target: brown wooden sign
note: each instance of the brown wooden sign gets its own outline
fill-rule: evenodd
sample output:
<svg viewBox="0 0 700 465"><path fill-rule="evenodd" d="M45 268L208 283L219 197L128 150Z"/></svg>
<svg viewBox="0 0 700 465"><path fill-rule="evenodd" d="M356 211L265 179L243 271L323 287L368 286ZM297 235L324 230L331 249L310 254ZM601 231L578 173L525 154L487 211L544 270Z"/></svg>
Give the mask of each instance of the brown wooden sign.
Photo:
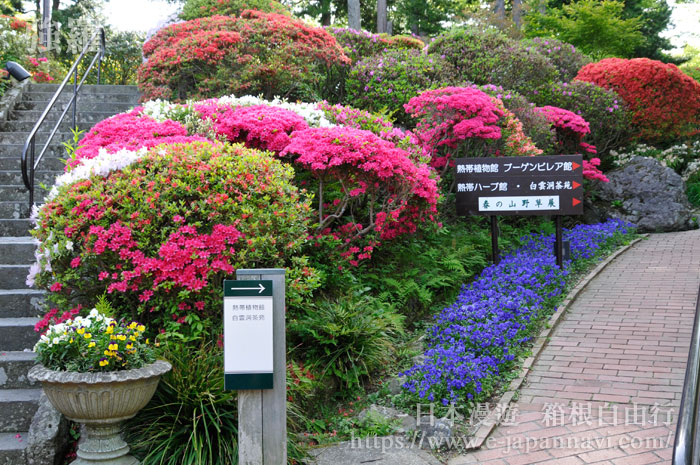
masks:
<svg viewBox="0 0 700 465"><path fill-rule="evenodd" d="M582 154L526 157L460 158L455 160L456 198L457 213L461 215L583 215L583 177Z"/></svg>

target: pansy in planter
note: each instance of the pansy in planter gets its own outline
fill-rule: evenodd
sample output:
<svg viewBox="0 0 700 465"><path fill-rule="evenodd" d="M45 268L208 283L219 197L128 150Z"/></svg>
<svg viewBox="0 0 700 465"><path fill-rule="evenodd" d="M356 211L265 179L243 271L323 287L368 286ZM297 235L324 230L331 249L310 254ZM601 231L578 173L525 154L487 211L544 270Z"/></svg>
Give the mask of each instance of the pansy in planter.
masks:
<svg viewBox="0 0 700 465"><path fill-rule="evenodd" d="M97 308L93 308L86 317L77 316L64 322L51 325L34 347L37 357L37 361L50 370L63 371L73 371L82 373L126 370L139 368L156 361L155 352L145 335L146 327L135 321L118 321L100 312ZM103 303L103 308L108 306Z"/></svg>

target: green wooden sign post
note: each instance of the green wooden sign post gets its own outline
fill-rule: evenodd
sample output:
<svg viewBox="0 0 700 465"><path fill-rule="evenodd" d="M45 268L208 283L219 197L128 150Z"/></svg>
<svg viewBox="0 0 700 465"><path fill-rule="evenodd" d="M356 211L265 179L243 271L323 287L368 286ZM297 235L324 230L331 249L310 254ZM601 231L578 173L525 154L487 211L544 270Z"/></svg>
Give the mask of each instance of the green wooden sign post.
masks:
<svg viewBox="0 0 700 465"><path fill-rule="evenodd" d="M285 281L285 269L244 269L236 271L236 280L224 280L224 373L225 389L238 390L238 408L239 422L238 433L239 465L278 465L287 463L286 398Z"/></svg>

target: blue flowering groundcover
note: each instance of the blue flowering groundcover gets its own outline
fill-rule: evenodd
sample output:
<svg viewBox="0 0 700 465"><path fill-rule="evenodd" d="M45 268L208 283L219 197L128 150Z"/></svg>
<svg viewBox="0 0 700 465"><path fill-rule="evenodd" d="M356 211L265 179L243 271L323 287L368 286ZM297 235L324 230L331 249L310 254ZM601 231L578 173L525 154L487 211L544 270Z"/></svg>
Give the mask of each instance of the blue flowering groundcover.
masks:
<svg viewBox="0 0 700 465"><path fill-rule="evenodd" d="M566 288L568 274L573 267L598 255L602 247L621 243L623 236L634 232L634 225L617 220L610 220L604 223L593 225L580 225L564 232L564 239L571 242L571 261L565 262L563 270L556 266L553 251L555 236L550 234L534 234L524 238L520 247L504 256L499 264L487 267L475 281L463 287L454 304L446 308L436 316L434 324L428 331L425 361L402 373L407 378L403 386L411 397L416 397L422 402L440 402L444 405L474 402L490 397L495 384L506 375L513 362L526 348L526 344L542 321L556 310L556 303Z"/></svg>

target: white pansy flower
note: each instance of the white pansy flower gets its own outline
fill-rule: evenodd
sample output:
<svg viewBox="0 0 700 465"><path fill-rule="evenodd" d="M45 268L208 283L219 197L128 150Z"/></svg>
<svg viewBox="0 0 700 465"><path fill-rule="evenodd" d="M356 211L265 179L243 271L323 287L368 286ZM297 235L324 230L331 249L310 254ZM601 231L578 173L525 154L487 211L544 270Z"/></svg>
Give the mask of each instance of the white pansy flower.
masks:
<svg viewBox="0 0 700 465"><path fill-rule="evenodd" d="M74 245L72 241L70 240L68 240L65 245L66 249L72 251L73 251L73 247Z"/></svg>

